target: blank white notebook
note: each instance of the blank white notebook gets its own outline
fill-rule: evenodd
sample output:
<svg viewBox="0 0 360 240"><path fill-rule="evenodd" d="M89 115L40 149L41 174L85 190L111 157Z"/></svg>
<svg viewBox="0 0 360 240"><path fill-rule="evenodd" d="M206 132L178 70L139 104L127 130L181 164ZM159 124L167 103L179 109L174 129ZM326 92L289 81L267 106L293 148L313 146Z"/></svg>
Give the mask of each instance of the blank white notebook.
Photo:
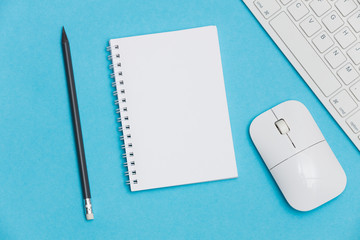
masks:
<svg viewBox="0 0 360 240"><path fill-rule="evenodd" d="M135 191L217 180L233 178L237 178L237 171L224 84L217 30L215 26L116 39L112 39L108 48L112 54L108 57L113 61L110 66L113 70L112 76L115 80L113 84L118 100L114 101L120 106L117 111L120 115L118 120L121 124L122 138L124 142L124 159L131 190Z"/></svg>

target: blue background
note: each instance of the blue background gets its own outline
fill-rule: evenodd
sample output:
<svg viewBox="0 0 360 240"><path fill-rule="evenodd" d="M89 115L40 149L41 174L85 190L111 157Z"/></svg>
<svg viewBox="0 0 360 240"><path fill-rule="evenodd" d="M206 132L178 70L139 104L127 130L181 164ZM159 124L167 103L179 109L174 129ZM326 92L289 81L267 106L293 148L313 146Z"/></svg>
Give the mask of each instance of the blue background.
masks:
<svg viewBox="0 0 360 240"><path fill-rule="evenodd" d="M238 0L156 0L152 1L138 0L81 1L69 0L40 1L36 0L1 0L0 5L0 63L0 226L0 239L305 239L358 239L360 219L360 169L359 152L350 141L263 30L242 2ZM124 169L120 162L121 151L109 74L106 47L109 39L114 38L197 27L214 24L218 27L224 74L239 175L238 179L132 193L125 185ZM336 199L311 212L302 213L292 209L286 202L250 140L248 129L251 120L260 113L281 102L290 99L300 100L309 108L347 174L348 184L345 192ZM64 24L70 40L92 193L95 220L90 222L85 220L69 104L60 42L61 28Z"/></svg>

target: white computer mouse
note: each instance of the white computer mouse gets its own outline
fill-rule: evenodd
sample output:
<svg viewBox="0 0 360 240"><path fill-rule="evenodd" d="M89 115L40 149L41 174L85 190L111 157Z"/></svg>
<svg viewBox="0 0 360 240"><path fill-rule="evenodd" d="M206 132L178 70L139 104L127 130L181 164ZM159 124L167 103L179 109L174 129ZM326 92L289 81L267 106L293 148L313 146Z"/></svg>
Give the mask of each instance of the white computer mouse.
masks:
<svg viewBox="0 0 360 240"><path fill-rule="evenodd" d="M267 111L255 118L251 124L250 129L250 133L252 140L288 203L295 209L302 211L309 211L320 206L341 194L345 188L347 179L344 171L328 144L310 113L304 105L297 101L286 101Z"/></svg>

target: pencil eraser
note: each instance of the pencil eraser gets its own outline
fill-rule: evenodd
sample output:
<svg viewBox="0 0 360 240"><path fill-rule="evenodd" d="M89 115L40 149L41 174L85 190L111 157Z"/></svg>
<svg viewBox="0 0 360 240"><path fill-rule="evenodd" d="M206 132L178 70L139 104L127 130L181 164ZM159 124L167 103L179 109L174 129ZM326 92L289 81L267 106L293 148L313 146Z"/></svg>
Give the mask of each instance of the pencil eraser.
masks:
<svg viewBox="0 0 360 240"><path fill-rule="evenodd" d="M89 220L93 220L94 218L94 217L93 213L89 213L91 214L86 214L86 219Z"/></svg>

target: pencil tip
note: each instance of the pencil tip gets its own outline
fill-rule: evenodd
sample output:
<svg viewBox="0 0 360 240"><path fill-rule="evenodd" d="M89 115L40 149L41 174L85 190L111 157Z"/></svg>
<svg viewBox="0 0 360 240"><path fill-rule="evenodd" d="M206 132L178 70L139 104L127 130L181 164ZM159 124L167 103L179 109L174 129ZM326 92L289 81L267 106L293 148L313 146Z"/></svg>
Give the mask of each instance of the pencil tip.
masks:
<svg viewBox="0 0 360 240"><path fill-rule="evenodd" d="M62 42L67 42L68 41L67 36L65 30L65 29L63 26L62 33Z"/></svg>

